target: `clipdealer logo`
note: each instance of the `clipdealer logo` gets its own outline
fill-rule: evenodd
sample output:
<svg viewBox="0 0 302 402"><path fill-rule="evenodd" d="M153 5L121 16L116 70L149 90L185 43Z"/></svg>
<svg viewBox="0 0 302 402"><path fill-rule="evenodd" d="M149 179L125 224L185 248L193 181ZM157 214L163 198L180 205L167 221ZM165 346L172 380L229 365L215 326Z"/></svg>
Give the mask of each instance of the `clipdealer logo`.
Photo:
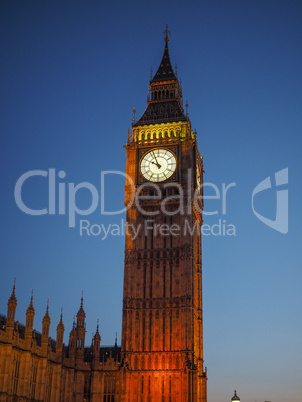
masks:
<svg viewBox="0 0 302 402"><path fill-rule="evenodd" d="M182 234L193 233L198 227L196 222L192 223L191 217L194 209L202 216L219 215L225 216L227 212L227 196L230 189L236 186L236 183L224 184L219 187L212 183L205 183L194 190L192 187L193 177L192 169L188 169L187 175L188 177L186 189L177 182L156 183L148 182L136 186L132 179L126 173L118 171L100 171L100 188L88 182L75 183L62 181L66 178L66 173L62 170L58 172L54 168L47 170L33 170L22 174L16 183L14 194L16 203L20 210L29 215L68 215L68 227L75 228L78 216L89 216L99 209L100 215L118 215L123 213L134 204L137 210L146 217L155 217L160 214L164 216L183 215L188 220L181 225L170 224L168 230L164 222L159 228L154 223L154 232L159 236L178 236ZM138 235L138 231L146 233L151 228L141 228L139 224L126 222L126 228L122 218L120 225L115 223L106 225L91 222L87 219L81 219L79 223L80 235L99 236L104 239L110 236L122 235L131 231L133 238ZM129 183L130 193L129 201L121 210L109 211L105 208L105 201L106 183L111 179L110 175L122 176ZM33 209L29 202L25 203L23 197L28 181L34 183L35 178L40 176L46 179L44 184L48 190L48 201L43 209ZM204 223L201 230L205 236L236 236L235 226L229 223L224 219L219 219L213 224ZM89 193L90 199L89 205L84 208L80 207L81 192ZM216 210L204 209L203 205L206 200L216 200ZM145 202L153 201L157 208L149 210L146 206ZM171 202L176 206L172 211L169 206ZM147 196L143 194L146 187L149 192ZM204 189L211 194L203 195Z"/></svg>
<svg viewBox="0 0 302 402"><path fill-rule="evenodd" d="M256 217L262 222L269 227L283 234L288 233L288 189L277 189L281 187L288 184L288 167L275 173L276 195L276 218L273 220L267 218L256 211L254 205L254 199L256 195L263 192L269 190L273 188L272 181L270 177L268 177L259 183L255 188L252 194L252 209Z"/></svg>
<svg viewBox="0 0 302 402"><path fill-rule="evenodd" d="M72 228L76 226L77 216L87 216L92 214L99 208L100 215L118 215L123 213L134 204L137 209L144 215L154 216L160 213L169 216L178 214L190 216L193 212L191 203L186 200L191 199L194 207L204 217L214 215L225 218L227 213L227 193L232 187L236 187L236 183L227 184L222 183L221 188L212 183L205 183L199 188L192 192L191 183L192 173L189 168L189 175L188 186L185 193L181 185L177 183L163 183L159 186L155 183L148 182L140 185L138 189L126 173L119 171L100 171L100 191L92 184L88 182L74 183L67 183L63 181L67 174L62 170L57 173L55 169L46 170L32 170L22 174L16 183L14 192L15 202L20 210L29 215L68 215L68 226ZM254 205L254 200L259 193L272 189L272 182L269 176L259 183L252 192L252 209L256 217L267 226L283 234L288 233L288 190L280 187L288 184L288 168L275 173L276 193L276 217L274 221L257 212ZM131 195L129 203L120 210L112 211L105 210L105 178L110 175L119 175L131 183ZM33 180L37 176L42 176L48 180L48 206L41 209L34 209L24 203L22 196L23 187L28 180ZM130 230L136 236L140 228L133 227L122 219L120 225L110 223L107 227L103 224L92 223L86 219L80 221L80 235L97 236L101 235L103 240L111 235L123 235ZM210 225L206 222L202 225L201 231L204 236L236 236L236 226L224 219L219 219L214 224ZM165 224L157 230L160 236L171 235L178 235L186 230L193 234L195 227L189 227L187 223L181 228L175 228L175 223L168 230ZM146 186L153 188L153 196L146 197L158 203L158 210L152 212L145 210L143 202L146 198L140 193ZM86 209L79 207L79 194L82 190L89 193L91 201ZM215 200L221 203L219 209L212 210L208 209L208 200ZM170 187L178 187L178 195L163 196L163 188L169 193ZM166 208L169 201L178 200L178 207L172 212ZM203 195L205 189L212 194ZM206 209L202 206L206 200Z"/></svg>

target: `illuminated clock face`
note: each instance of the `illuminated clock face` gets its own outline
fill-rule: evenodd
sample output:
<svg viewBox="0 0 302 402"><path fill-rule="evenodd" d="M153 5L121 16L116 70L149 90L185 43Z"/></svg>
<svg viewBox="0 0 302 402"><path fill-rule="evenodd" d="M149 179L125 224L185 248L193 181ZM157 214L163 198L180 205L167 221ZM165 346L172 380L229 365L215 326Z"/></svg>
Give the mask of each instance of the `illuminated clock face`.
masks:
<svg viewBox="0 0 302 402"><path fill-rule="evenodd" d="M142 159L140 165L141 174L149 181L158 182L164 181L172 176L176 169L176 158L174 154L170 151L166 149L154 149L147 153Z"/></svg>

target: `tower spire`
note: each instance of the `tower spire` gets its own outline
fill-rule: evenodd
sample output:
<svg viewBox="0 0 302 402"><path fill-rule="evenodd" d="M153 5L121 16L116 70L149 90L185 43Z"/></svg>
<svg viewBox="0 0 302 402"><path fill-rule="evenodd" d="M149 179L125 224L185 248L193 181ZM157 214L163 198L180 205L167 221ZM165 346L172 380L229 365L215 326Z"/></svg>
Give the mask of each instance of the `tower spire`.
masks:
<svg viewBox="0 0 302 402"><path fill-rule="evenodd" d="M164 51L161 62L156 73L150 83L154 82L177 80L177 79L174 73L172 65L170 59L168 43L169 39L169 32L166 28L165 35L165 46Z"/></svg>
<svg viewBox="0 0 302 402"><path fill-rule="evenodd" d="M17 305L17 301L15 293L15 286L16 278L14 278L14 283L11 296L10 297L8 301L7 320L7 327L13 329L14 325L15 315Z"/></svg>
<svg viewBox="0 0 302 402"><path fill-rule="evenodd" d="M14 283L11 296L10 297L9 301L11 302L16 301L15 290L16 277L15 279L14 277Z"/></svg>
<svg viewBox="0 0 302 402"><path fill-rule="evenodd" d="M46 311L43 321L46 320L50 319L49 312L49 299L47 299L47 304Z"/></svg>
<svg viewBox="0 0 302 402"><path fill-rule="evenodd" d="M159 66L149 83L148 100L146 109L142 116L136 121L132 119L132 127L136 127L151 124L157 124L172 122L187 121L188 117L183 110L182 99L182 91L181 86L171 64L168 45L170 32L167 25L164 34L165 43L163 55Z"/></svg>
<svg viewBox="0 0 302 402"><path fill-rule="evenodd" d="M30 302L29 306L27 310L27 312L32 311L34 311L33 302L33 294L34 290L32 289Z"/></svg>
<svg viewBox="0 0 302 402"><path fill-rule="evenodd" d="M48 298L47 303L46 312L43 319L42 324L42 334L41 343L44 353L46 352L48 343L49 329L51 321L49 314L49 300Z"/></svg>
<svg viewBox="0 0 302 402"><path fill-rule="evenodd" d="M31 337L32 337L33 323L34 322L35 310L33 304L33 290L32 288L30 303L28 309L27 307L26 315L26 319L25 336L25 340L26 338L28 342Z"/></svg>

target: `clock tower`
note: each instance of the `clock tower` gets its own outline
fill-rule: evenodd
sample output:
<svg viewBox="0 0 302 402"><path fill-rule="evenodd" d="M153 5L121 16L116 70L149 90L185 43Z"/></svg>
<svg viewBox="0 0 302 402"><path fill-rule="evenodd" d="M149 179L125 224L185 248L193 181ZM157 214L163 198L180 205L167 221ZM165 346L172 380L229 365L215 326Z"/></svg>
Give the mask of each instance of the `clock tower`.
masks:
<svg viewBox="0 0 302 402"><path fill-rule="evenodd" d="M125 248L122 340L121 401L176 402L182 401L206 402L206 373L204 369L203 352L202 279L201 242L202 208L202 182L203 162L197 146L196 133L193 132L187 111L183 109L181 86L171 64L168 46L169 37L166 29L164 51L160 66L150 81L147 106L141 117L133 122L128 134L126 171L125 204L127 208L127 228Z"/></svg>

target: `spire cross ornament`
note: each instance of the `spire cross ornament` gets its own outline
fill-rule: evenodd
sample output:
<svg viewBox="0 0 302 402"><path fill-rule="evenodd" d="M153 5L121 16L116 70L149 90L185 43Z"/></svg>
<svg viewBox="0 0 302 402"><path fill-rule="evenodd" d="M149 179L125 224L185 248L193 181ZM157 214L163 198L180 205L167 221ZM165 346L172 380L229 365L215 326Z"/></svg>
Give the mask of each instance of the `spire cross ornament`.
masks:
<svg viewBox="0 0 302 402"><path fill-rule="evenodd" d="M166 24L166 28L164 32L163 32L165 36L164 41L165 39L166 44L169 40L169 35L171 34L169 30L168 29L168 24Z"/></svg>

